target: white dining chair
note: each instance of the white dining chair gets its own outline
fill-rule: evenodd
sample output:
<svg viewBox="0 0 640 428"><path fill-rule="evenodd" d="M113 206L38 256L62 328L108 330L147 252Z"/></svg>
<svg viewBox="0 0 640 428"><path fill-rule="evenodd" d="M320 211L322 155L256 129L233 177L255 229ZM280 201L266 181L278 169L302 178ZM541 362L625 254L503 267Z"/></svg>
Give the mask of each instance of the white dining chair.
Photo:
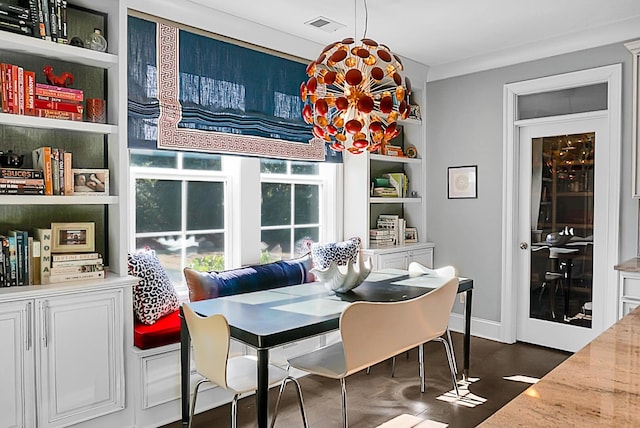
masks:
<svg viewBox="0 0 640 428"><path fill-rule="evenodd" d="M227 319L222 315L214 315L203 317L194 312L188 303L183 303L183 312L191 338L196 369L196 371L204 377L197 381L193 389L193 397L190 408L189 427L192 425L199 386L206 382L210 382L234 393L232 404L232 428L236 428L237 422L237 400L241 394L256 391L257 387L257 359L253 356L241 356L229 358L230 331ZM298 392L298 399L305 428L307 425L300 387L296 379L288 376L288 372L270 363L268 367L269 385L273 386L282 382L286 379L294 383Z"/></svg>
<svg viewBox="0 0 640 428"><path fill-rule="evenodd" d="M340 327L341 341L288 360L291 367L316 375L339 380L341 384L342 410L343 427L348 427L346 386L345 379L350 375L431 340L437 340L443 343L447 354L452 380L457 396L459 395L448 342L441 337L446 331L450 313L458 287L458 278L451 278L442 286L417 298L398 302L369 302L357 301L346 307L340 318ZM420 381L422 390L425 383L423 354L420 353ZM272 426L275 422L278 410L277 405L274 411Z"/></svg>

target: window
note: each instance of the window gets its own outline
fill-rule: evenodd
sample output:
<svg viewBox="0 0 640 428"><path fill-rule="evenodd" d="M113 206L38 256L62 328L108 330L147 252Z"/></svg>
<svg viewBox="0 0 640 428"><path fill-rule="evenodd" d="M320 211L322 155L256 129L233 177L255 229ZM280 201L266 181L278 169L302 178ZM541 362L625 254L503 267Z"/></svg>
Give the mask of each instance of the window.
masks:
<svg viewBox="0 0 640 428"><path fill-rule="evenodd" d="M200 270L221 270L225 268L225 243L226 239L225 198L227 178L222 170L223 157L212 155L156 151L132 150L130 158L132 176L135 188L133 193L135 200L135 240L133 247L138 249L148 247L156 251L158 257L179 293L186 299L187 290L184 285L183 268L187 266Z"/></svg>
<svg viewBox="0 0 640 428"><path fill-rule="evenodd" d="M263 159L261 163L261 250L261 262L267 262L301 255L306 253L305 242L309 240L318 241L321 235L321 211L322 187L323 179L320 174L320 164L308 162L300 162Z"/></svg>

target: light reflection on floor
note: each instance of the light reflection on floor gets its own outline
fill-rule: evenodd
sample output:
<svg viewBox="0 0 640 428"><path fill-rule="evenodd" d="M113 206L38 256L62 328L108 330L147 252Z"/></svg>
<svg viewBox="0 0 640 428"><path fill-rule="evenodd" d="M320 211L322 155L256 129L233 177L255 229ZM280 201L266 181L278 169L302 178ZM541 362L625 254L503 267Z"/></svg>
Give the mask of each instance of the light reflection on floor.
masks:
<svg viewBox="0 0 640 428"><path fill-rule="evenodd" d="M474 394L469 391L469 385L479 380L479 378L467 378L467 380L462 380L458 381L458 388L460 396L457 397L454 390L452 390L436 398L439 400L456 404L472 408L485 403L487 399Z"/></svg>
<svg viewBox="0 0 640 428"><path fill-rule="evenodd" d="M507 376L503 377L504 380L508 380L513 381L526 383L533 384L537 383L540 379L536 378L523 375L515 375L513 376Z"/></svg>

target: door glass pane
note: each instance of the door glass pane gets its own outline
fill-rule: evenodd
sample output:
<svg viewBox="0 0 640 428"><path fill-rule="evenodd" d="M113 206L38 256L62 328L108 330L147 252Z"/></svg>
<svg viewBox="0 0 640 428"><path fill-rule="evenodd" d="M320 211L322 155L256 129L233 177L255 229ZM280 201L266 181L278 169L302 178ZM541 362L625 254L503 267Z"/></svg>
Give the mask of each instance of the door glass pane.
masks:
<svg viewBox="0 0 640 428"><path fill-rule="evenodd" d="M519 96L517 102L518 106L517 111L518 120L546 117L595 111L606 110L607 106L608 88L607 83L600 83L598 84L585 86Z"/></svg>
<svg viewBox="0 0 640 428"><path fill-rule="evenodd" d="M594 155L595 133L563 135L532 139L532 159L531 222L532 228L530 317L539 319L591 328L593 252L594 172Z"/></svg>

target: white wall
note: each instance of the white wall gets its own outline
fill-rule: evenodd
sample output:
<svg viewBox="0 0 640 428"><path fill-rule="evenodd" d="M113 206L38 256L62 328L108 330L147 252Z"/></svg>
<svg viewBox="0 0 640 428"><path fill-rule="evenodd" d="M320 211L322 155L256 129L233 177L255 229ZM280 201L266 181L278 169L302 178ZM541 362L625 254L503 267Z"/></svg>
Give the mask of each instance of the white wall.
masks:
<svg viewBox="0 0 640 428"><path fill-rule="evenodd" d="M623 63L622 128L622 156L619 172L621 176L620 259L624 260L635 256L638 233L638 202L631 198L631 159L632 75L631 54L621 43L448 79L427 83L427 183L429 203L429 240L436 243L435 266L451 264L457 267L461 275L473 276L475 289L472 317L496 322L500 321L501 303L501 281L502 197L503 85L509 83L616 63ZM478 165L478 199L462 200L448 200L446 193L446 167L458 165Z"/></svg>

